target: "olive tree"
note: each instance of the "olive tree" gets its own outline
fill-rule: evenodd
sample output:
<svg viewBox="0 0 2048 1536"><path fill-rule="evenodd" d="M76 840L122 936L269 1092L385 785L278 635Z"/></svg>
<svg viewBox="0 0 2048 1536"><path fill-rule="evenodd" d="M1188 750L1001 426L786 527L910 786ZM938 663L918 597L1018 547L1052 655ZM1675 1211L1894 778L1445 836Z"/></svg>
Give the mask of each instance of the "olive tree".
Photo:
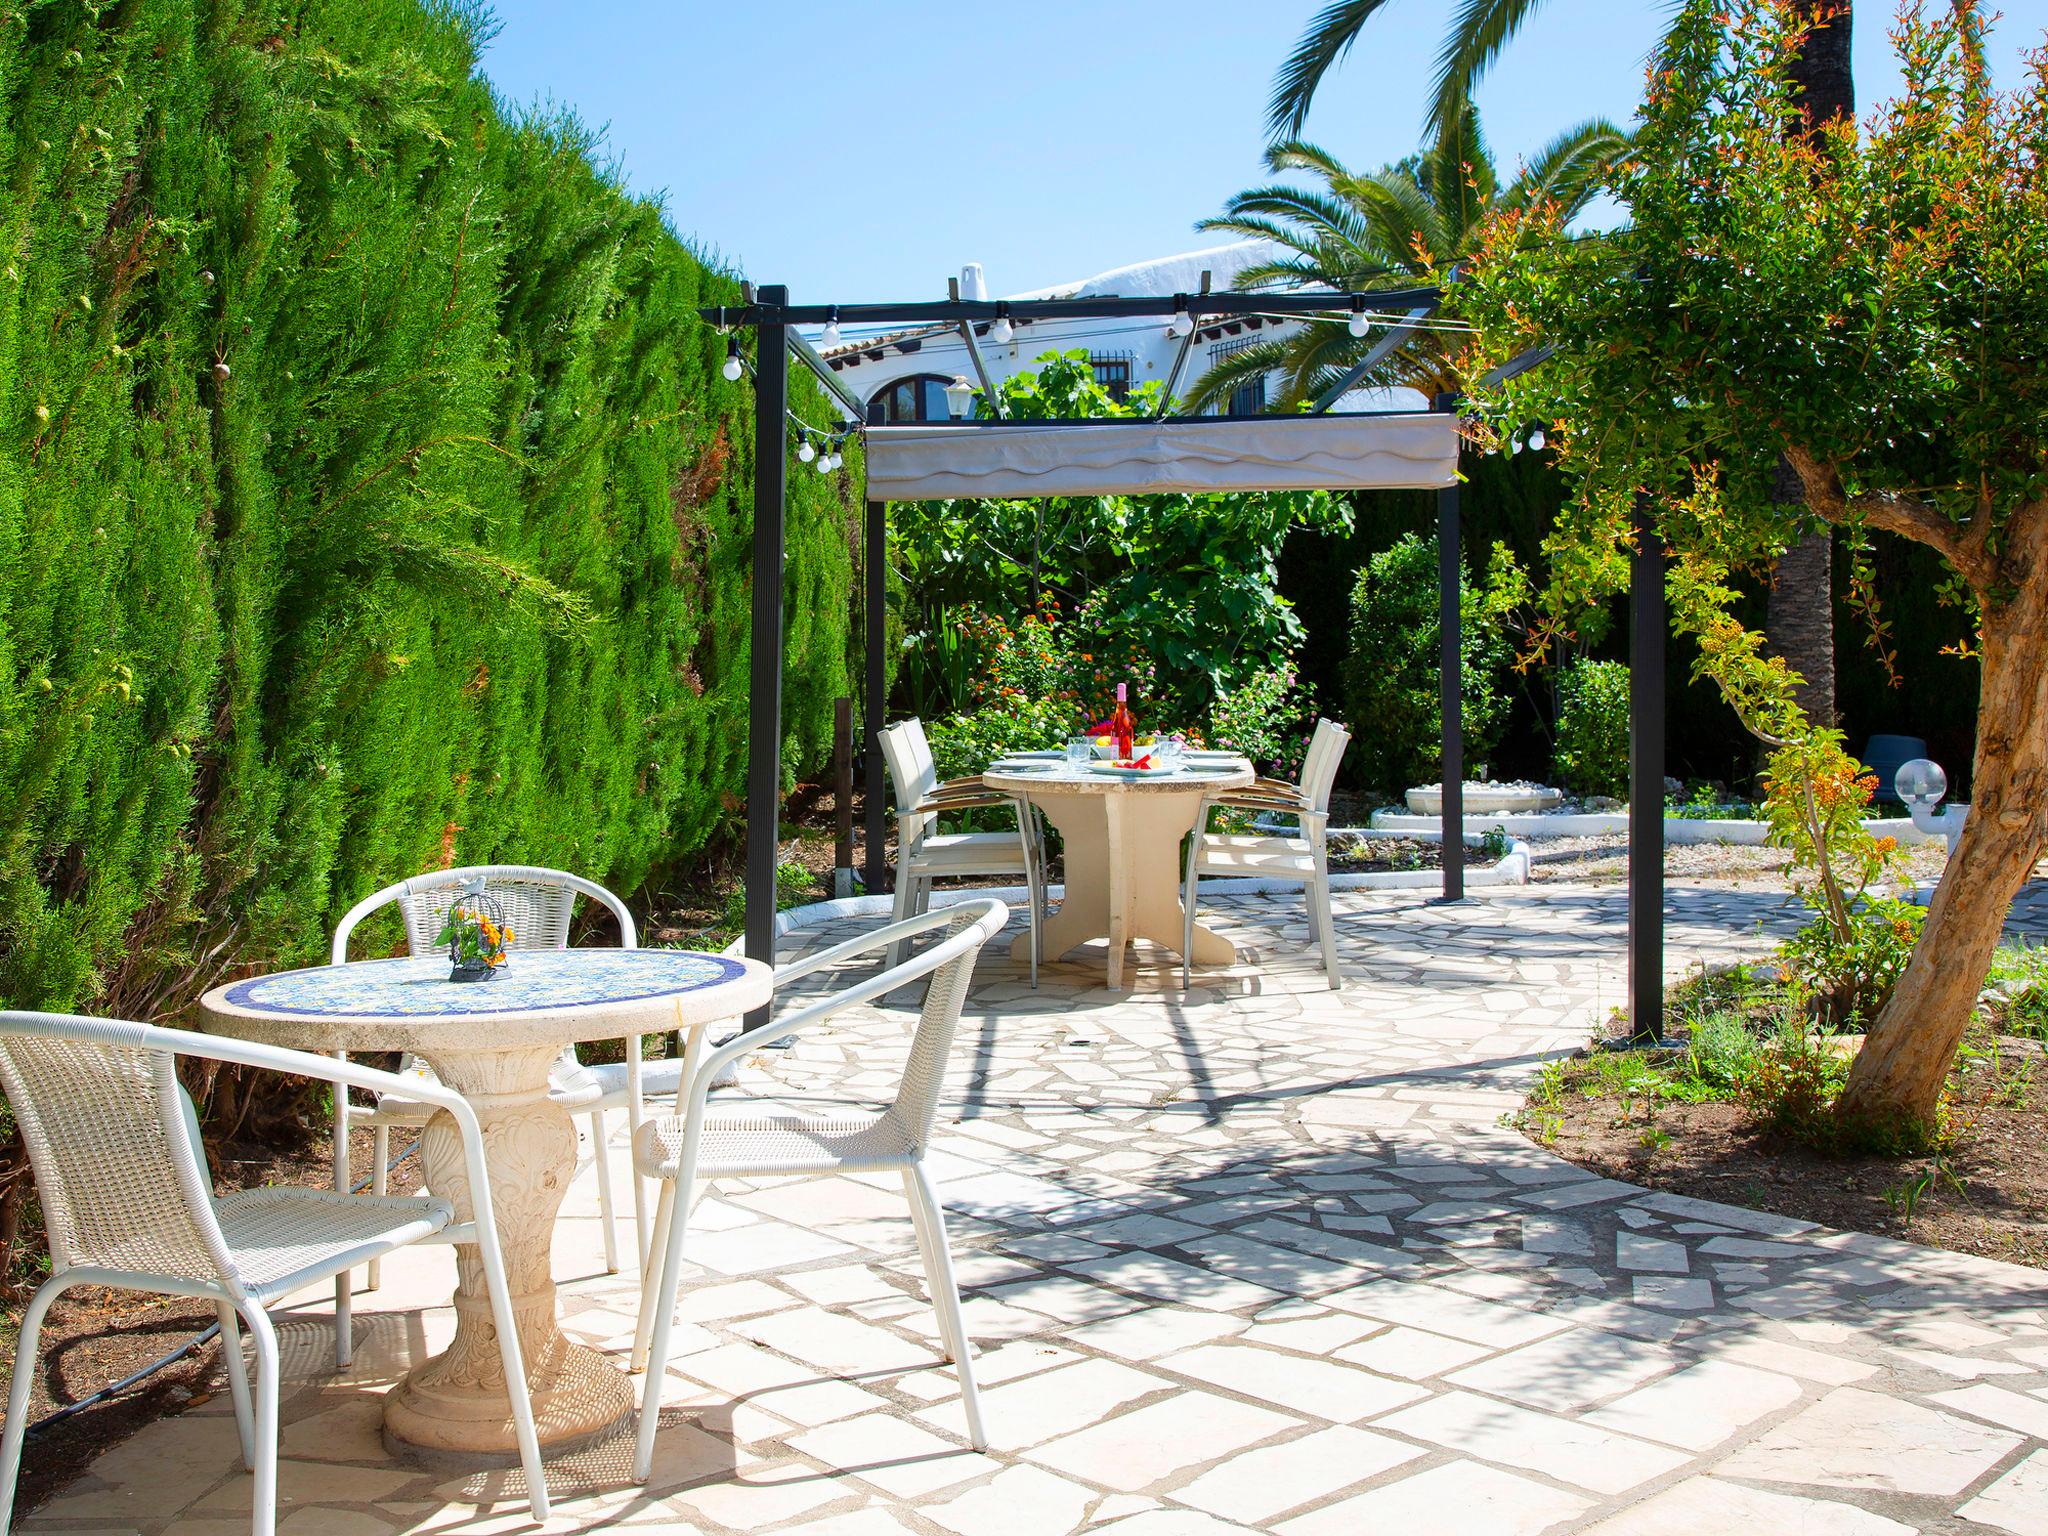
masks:
<svg viewBox="0 0 2048 1536"><path fill-rule="evenodd" d="M1541 209L1501 219L1460 294L1490 364L1545 342L1555 355L1475 402L1491 431L1542 420L1578 490L1552 541L1557 586L1580 598L1619 584L1636 506L1646 507L1671 556L1667 582L1677 620L1701 636L1704 663L1758 734L1783 741L1810 730L1791 697L1798 678L1728 615L1731 583L1755 574L1816 526L1922 543L1940 554L1982 665L1972 810L1904 976L1870 1029L1839 1106L1843 1115L1930 1124L2013 896L2042 852L2048 823L2048 66L2034 53L2018 90L1993 94L1984 75L1981 25L1968 4L1935 16L1909 6L1896 29L1904 92L1867 121L1802 132L1794 75L1803 11L1793 0L1690 0L1653 67L1633 151L1612 176L1631 223L1614 236L1575 238ZM1804 504L1772 494L1779 462L1797 472Z"/></svg>

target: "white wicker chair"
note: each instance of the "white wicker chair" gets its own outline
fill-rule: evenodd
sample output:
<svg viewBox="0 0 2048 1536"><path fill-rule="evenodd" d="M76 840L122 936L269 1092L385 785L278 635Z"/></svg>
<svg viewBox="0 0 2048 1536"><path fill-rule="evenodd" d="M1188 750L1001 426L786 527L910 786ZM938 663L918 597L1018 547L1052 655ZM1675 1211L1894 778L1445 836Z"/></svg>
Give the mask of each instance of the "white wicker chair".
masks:
<svg viewBox="0 0 2048 1536"><path fill-rule="evenodd" d="M364 917L394 902L401 910L409 952L430 953L447 914L466 883L483 876L487 895L503 907L515 950L566 948L574 906L579 895L604 904L619 922L621 948L637 948L637 927L623 900L593 881L559 870L519 865L466 866L414 876L373 893L350 909L337 927L331 946L331 963L346 963L351 936ZM674 1097L680 1078L680 1061L642 1063L639 1036L626 1038L624 1062L584 1066L571 1046L566 1048L552 1075L552 1098L575 1113L587 1113L593 1142L606 1268L611 1274L619 1271L610 1163L606 1153L606 1114L623 1108L632 1126L641 1123L645 1095ZM366 1123L376 1131L373 1192L386 1193L392 1128L416 1131L425 1126L432 1109L413 1098L383 1096L370 1106L350 1105L345 1119L337 1115L334 1143L335 1188L345 1190L350 1183L349 1128ZM644 1194L636 1179L634 1191L636 1250L644 1262L648 1234ZM409 1054L400 1061L399 1074L413 1081L438 1082L430 1065ZM374 1290L380 1281L379 1266L371 1264L367 1288Z"/></svg>
<svg viewBox="0 0 2048 1536"><path fill-rule="evenodd" d="M799 977L939 928L950 930L940 942L909 960L707 1051L703 1027L691 1030L684 1053L687 1088L677 1115L645 1121L635 1138L636 1165L643 1175L661 1180L652 1259L644 1281L632 1366L645 1372L634 1467L637 1481L649 1479L691 1195L697 1181L724 1177L809 1176L894 1171L901 1174L945 1354L957 1366L970 1436L977 1449L987 1449L978 1395L940 1206L923 1163L952 1045L978 951L1007 921L1007 908L995 899L978 899L884 928L777 971L777 987ZM709 1107L708 1093L720 1070L758 1047L764 1037L795 1037L851 1007L873 1001L926 974L931 978L896 1096L885 1110L811 1118L774 1105L755 1107L726 1098Z"/></svg>
<svg viewBox="0 0 2048 1536"><path fill-rule="evenodd" d="M934 882L941 878L1015 876L1026 886L1029 909L1031 986L1037 987L1042 909L1044 905L1043 852L1032 808L1026 800L985 788L978 776L940 783L922 722L913 718L878 733L897 801L898 847L893 917L897 923L927 910ZM942 834L937 829L940 814L986 808L1009 808L1016 816L1017 830ZM901 944L891 950L887 963L895 965L903 958Z"/></svg>
<svg viewBox="0 0 2048 1536"><path fill-rule="evenodd" d="M1333 991L1343 986L1332 925L1326 842L1328 804L1350 732L1326 719L1320 719L1312 736L1298 786L1262 776L1248 789L1221 792L1203 803L1189 848L1184 879L1183 986L1192 983L1188 950L1192 946L1199 877L1206 875L1249 877L1303 884L1311 942L1320 941L1324 967ZM1218 806L1296 816L1300 825L1300 836L1210 834L1207 829L1212 810Z"/></svg>
<svg viewBox="0 0 2048 1536"><path fill-rule="evenodd" d="M491 1202L481 1133L473 1109L454 1091L314 1054L115 1020L7 1011L0 1014L0 1078L28 1148L48 1232L53 1273L36 1292L22 1319L0 1449L0 1531L9 1528L39 1336L50 1303L72 1286L97 1285L209 1300L215 1304L243 1459L254 1475L253 1536L275 1531L279 1348L266 1308L289 1294L411 1243L429 1241L475 1244L488 1288L533 1517L548 1520L547 1491ZM192 1104L176 1077L178 1055L262 1068L377 1092L403 1091L451 1114L459 1133L476 1207L473 1222L458 1224L448 1201L428 1196L384 1198L275 1186L215 1196ZM254 1399L243 1367L240 1322L252 1336L257 1365ZM345 1336L337 1329L337 1357L345 1358Z"/></svg>

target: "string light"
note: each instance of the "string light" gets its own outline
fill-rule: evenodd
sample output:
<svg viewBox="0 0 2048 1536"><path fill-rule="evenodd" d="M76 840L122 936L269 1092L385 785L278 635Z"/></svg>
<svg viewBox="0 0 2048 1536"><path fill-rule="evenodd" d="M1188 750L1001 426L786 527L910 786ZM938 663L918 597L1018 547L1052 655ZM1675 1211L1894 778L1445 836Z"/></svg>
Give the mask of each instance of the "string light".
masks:
<svg viewBox="0 0 2048 1536"><path fill-rule="evenodd" d="M827 321L820 337L821 349L829 350L838 347L841 343L841 332L838 320L837 306L832 306L829 312Z"/></svg>
<svg viewBox="0 0 2048 1536"><path fill-rule="evenodd" d="M1014 329L1008 315L1008 306L1006 302L998 304L997 315L988 332L991 341L997 345L1007 345L1013 340Z"/></svg>
<svg viewBox="0 0 2048 1536"><path fill-rule="evenodd" d="M816 449L807 436L802 441L797 451L797 456L800 462L810 463L818 456Z"/></svg>
<svg viewBox="0 0 2048 1536"><path fill-rule="evenodd" d="M1348 332L1354 337L1362 337L1366 335L1372 322L1364 307L1364 299L1355 297L1352 301L1352 311L1347 322Z"/></svg>
<svg viewBox="0 0 2048 1536"><path fill-rule="evenodd" d="M1175 295L1175 310L1169 322L1167 329L1169 335L1176 338L1187 336L1194 328L1193 320L1187 311L1185 295Z"/></svg>
<svg viewBox="0 0 2048 1536"><path fill-rule="evenodd" d="M1540 451L1545 448L1547 440L1545 433L1539 428L1530 431L1527 440L1527 445L1531 450Z"/></svg>
<svg viewBox="0 0 2048 1536"><path fill-rule="evenodd" d="M721 369L722 376L729 381L739 381L743 371L738 336L733 334L728 341L728 355Z"/></svg>

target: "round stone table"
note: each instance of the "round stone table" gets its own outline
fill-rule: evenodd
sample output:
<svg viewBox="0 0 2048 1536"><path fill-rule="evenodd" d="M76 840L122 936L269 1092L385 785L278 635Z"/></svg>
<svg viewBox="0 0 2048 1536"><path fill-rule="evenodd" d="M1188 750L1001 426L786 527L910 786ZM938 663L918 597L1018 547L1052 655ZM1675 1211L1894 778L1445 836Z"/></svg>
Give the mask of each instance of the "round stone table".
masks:
<svg viewBox="0 0 2048 1536"><path fill-rule="evenodd" d="M375 960L275 974L218 987L201 1000L210 1030L261 1042L323 1052L409 1051L428 1060L443 1081L469 1099L480 1120L507 1277L543 1455L560 1455L605 1437L631 1413L635 1398L627 1375L606 1356L569 1341L559 1330L551 1265L552 1227L575 1168L577 1138L569 1113L549 1098L549 1070L566 1043L676 1030L738 1015L770 1001L773 973L759 962L683 950L568 949L513 951L499 975L480 983L452 983L443 956ZM386 1398L386 1442L435 1462L478 1465L516 1463L517 1447L481 1264L473 1245L457 1245L456 1335L446 1351L414 1368ZM421 1154L426 1185L467 1221L473 1217L459 1135L446 1112L438 1112L423 1132Z"/></svg>
<svg viewBox="0 0 2048 1536"><path fill-rule="evenodd" d="M1166 776L1124 779L1064 761L998 763L981 776L988 787L1032 802L1061 833L1065 848L1065 883L1062 904L1043 926L1044 955L1054 961L1081 944L1107 938L1107 984L1122 990L1125 946L1137 938L1149 939L1178 954L1183 943L1182 842L1193 829L1205 797L1254 783L1253 766L1244 758L1196 759ZM1229 965L1236 957L1230 941L1196 923L1190 962L1202 965ZM1014 941L1013 957L1027 959L1028 933Z"/></svg>

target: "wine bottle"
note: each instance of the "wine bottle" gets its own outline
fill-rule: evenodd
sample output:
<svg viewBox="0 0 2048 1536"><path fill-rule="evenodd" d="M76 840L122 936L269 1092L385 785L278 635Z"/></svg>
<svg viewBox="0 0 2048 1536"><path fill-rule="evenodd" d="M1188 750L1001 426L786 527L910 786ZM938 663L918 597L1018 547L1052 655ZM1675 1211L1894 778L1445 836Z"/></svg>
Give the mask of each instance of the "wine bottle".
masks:
<svg viewBox="0 0 2048 1536"><path fill-rule="evenodd" d="M1116 704L1111 720L1119 761L1128 762L1135 758L1135 724L1127 703L1127 684L1119 683L1116 689Z"/></svg>

